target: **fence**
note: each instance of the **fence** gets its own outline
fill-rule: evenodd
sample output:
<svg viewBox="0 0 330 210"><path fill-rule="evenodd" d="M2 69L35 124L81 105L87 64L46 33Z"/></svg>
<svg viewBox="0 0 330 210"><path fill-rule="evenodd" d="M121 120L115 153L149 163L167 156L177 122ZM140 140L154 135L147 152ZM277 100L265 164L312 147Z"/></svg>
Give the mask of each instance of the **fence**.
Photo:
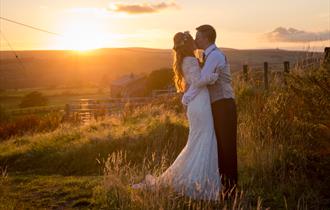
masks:
<svg viewBox="0 0 330 210"><path fill-rule="evenodd" d="M25 108L15 109L9 110L9 113L12 115L19 115L34 114L45 113L59 111L63 111L63 105L56 105L54 106L35 107Z"/></svg>
<svg viewBox="0 0 330 210"><path fill-rule="evenodd" d="M256 74L260 73L259 74L263 72L263 81L264 87L266 90L270 88L269 87L270 81L269 76L271 73L281 75L284 84L287 84L285 79L285 75L290 73L291 69L298 69L317 68L321 66L319 65L329 65L330 61L330 48L326 47L324 51L324 58L318 57L313 57L303 60L300 62L298 62L293 65L291 65L289 61L285 61L282 63L272 63L264 62L263 65L255 65L251 66L247 65L248 64L243 65L242 72L242 77L245 82L249 81L251 74L250 76L251 69L253 69L253 73Z"/></svg>
<svg viewBox="0 0 330 210"><path fill-rule="evenodd" d="M93 118L97 119L99 115L100 116L109 115L115 113L121 110L126 106L131 106L135 107L144 105L148 103L155 98L172 96L178 94L172 90L154 90L152 93L152 97L141 97L119 98L97 99L83 99L73 100L69 103L65 105L65 119L79 119L83 121L89 120Z"/></svg>
<svg viewBox="0 0 330 210"><path fill-rule="evenodd" d="M251 66L247 65L248 64L243 65L241 77L242 78L244 82L248 82L251 78L256 79L257 77L257 81L263 80L264 86L265 89L269 89L270 77L270 75L279 75L283 80L285 84L285 81L284 76L290 72L290 63L289 61L285 61L282 65L284 66L280 67L279 63L272 63L264 62L263 65L255 65ZM261 77L260 79L261 75L262 73L262 79Z"/></svg>

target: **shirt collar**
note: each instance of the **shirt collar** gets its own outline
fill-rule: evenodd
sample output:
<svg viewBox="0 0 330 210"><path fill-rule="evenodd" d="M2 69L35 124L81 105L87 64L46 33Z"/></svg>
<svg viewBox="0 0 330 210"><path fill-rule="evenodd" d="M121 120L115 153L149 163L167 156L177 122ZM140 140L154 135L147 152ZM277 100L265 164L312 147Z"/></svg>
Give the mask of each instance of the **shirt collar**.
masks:
<svg viewBox="0 0 330 210"><path fill-rule="evenodd" d="M218 47L214 44L211 44L207 49L206 48L204 52L205 56L208 56L211 51L215 49L213 48L217 48Z"/></svg>

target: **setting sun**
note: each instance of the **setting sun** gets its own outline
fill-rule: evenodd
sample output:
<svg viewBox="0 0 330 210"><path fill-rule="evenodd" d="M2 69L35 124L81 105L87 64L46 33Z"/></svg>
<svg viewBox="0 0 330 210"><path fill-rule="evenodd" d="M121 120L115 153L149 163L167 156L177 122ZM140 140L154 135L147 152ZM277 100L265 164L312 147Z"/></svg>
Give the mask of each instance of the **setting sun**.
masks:
<svg viewBox="0 0 330 210"><path fill-rule="evenodd" d="M71 24L70 24L63 34L64 38L61 38L60 41L59 45L64 49L83 51L100 48L104 46L105 42L105 39L104 32L102 32L102 29L97 26L90 23L85 23L84 21L80 21L82 22Z"/></svg>

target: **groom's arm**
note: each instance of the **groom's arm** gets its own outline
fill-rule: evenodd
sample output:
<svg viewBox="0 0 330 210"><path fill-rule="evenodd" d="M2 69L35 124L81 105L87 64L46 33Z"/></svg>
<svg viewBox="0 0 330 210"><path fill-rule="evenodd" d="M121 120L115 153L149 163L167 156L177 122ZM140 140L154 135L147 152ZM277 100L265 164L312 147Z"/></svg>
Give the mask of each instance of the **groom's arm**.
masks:
<svg viewBox="0 0 330 210"><path fill-rule="evenodd" d="M202 87L207 85L212 84L213 81L210 81L209 78L215 73L217 68L222 68L224 67L226 63L225 56L221 53L211 53L206 61L204 66L201 71L201 75L200 82L195 84L196 87ZM208 81L210 82L207 82Z"/></svg>
<svg viewBox="0 0 330 210"><path fill-rule="evenodd" d="M182 98L182 102L184 105L188 105L188 104L199 92L201 87L205 86L209 84L213 84L215 81L214 76L215 70L220 64L221 66L225 64L225 59L221 57L220 58L221 54L215 53L211 53L206 61L204 66L201 71L201 76L199 80L193 83L185 93Z"/></svg>
<svg viewBox="0 0 330 210"><path fill-rule="evenodd" d="M182 102L184 105L188 105L188 104L199 92L201 88L202 87L208 84L212 84L215 83L219 76L219 74L217 73L211 73L210 75L206 75L202 81L201 77L193 81L191 85L190 85L188 89L184 94L182 98Z"/></svg>

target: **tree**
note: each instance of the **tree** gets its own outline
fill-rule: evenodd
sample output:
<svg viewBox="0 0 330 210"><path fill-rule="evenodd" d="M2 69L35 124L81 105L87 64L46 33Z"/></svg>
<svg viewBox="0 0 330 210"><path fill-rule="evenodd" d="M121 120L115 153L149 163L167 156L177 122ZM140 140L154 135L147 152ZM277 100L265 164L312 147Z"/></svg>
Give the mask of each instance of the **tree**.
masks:
<svg viewBox="0 0 330 210"><path fill-rule="evenodd" d="M149 95L152 90L161 89L165 89L174 84L173 79L174 75L172 69L164 68L162 69L161 69L153 71L148 75L146 83L146 89Z"/></svg>
<svg viewBox="0 0 330 210"><path fill-rule="evenodd" d="M32 91L34 92L29 93L23 97L23 98L20 104L19 105L20 108L30 107L37 106L44 106L48 105L48 100L42 93L37 91Z"/></svg>

